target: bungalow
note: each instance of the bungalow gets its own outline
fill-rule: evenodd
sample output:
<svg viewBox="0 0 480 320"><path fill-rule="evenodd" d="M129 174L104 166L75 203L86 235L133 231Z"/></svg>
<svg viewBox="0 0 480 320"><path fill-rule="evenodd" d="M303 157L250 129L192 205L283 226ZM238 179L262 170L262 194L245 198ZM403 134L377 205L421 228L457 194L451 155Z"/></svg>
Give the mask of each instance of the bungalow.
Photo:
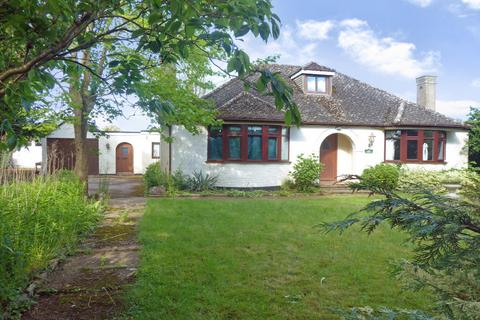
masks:
<svg viewBox="0 0 480 320"><path fill-rule="evenodd" d="M284 125L284 114L276 109L272 97L263 95L253 90L245 91L240 79L233 79L205 96L214 101L224 125L220 128L203 129L199 135L193 135L180 126L172 126L168 132L174 141L169 145L162 141L161 166L169 172L180 170L187 175L199 170L218 176L218 187L278 187L287 177L298 155L303 154L317 154L324 165L324 170L320 177L321 183L332 183L344 174L360 174L365 168L380 163L403 163L410 167L419 167L435 170L466 167L468 161L465 146L467 139L468 128L462 123L435 112L435 76L424 76L417 79L417 103L412 103L324 66L312 62L302 67L290 65L269 65L270 70L281 74L294 89L294 99L300 110L302 122L300 127Z"/></svg>

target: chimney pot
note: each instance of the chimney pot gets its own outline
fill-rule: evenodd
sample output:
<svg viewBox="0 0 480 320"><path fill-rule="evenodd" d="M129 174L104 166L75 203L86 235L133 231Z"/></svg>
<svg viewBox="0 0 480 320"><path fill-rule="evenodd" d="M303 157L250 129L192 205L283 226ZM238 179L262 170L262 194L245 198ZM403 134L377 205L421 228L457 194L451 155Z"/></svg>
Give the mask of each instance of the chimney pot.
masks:
<svg viewBox="0 0 480 320"><path fill-rule="evenodd" d="M436 107L436 76L428 75L424 75L416 79L417 87L417 104L427 109L435 111Z"/></svg>

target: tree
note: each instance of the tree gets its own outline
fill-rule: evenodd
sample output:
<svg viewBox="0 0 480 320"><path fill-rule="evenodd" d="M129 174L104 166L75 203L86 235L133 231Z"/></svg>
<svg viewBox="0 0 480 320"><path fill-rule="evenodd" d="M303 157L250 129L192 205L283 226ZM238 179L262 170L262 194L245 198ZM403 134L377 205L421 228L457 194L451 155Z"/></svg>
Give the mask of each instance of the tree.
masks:
<svg viewBox="0 0 480 320"><path fill-rule="evenodd" d="M480 108L475 108L471 107L466 123L471 126L469 133L469 137L467 145L469 152L469 161L475 163L475 166L480 167Z"/></svg>
<svg viewBox="0 0 480 320"><path fill-rule="evenodd" d="M151 67L163 64L177 65L186 59L193 50L200 50L208 59L213 51L220 52L225 56L227 66L224 72L229 74L234 73L244 80L247 87L255 87L259 90L274 95L277 107L285 112L287 123L299 122L300 116L292 97L292 91L279 75L252 65L247 54L236 46L236 41L250 32L266 41L271 37L279 37L279 17L272 12L271 0L212 1L208 0L192 1L169 0L165 1L150 0L136 1L107 0L103 1L78 0L63 0L59 1L19 1L14 4L7 2L0 2L0 35L2 52L0 56L0 115L4 120L0 129L0 147L12 149L24 141L18 137L33 136L39 133L26 130L29 120L12 116L24 109L27 113L32 104L45 102L39 99L42 94L53 90L58 81L56 74L60 71L69 77L69 83L77 85L70 92L73 98L80 82L91 83L105 80L99 69L90 67L87 61L95 54L101 56L101 51L95 51L98 46L109 46L114 52L119 45L150 58ZM145 60L135 58L133 54L120 53L107 64L117 69L110 79L116 94L134 94L134 82L142 82L145 75ZM252 72L259 73L258 81L252 82L245 77Z"/></svg>
<svg viewBox="0 0 480 320"><path fill-rule="evenodd" d="M448 319L480 319L480 243L480 205L478 193L468 194L467 197L456 199L435 192L413 182L409 184L397 186L391 179L383 179L384 175L375 180L373 171L386 171L379 165L370 170L368 176L352 176L348 178L360 181L352 184L353 190L369 190L373 193L381 195L381 199L373 201L360 211L351 215L342 221L321 224L325 231L329 232L335 230L343 231L352 226L358 224L368 233L372 233L381 223L388 223L390 227L404 231L415 246L415 255L412 261L404 261L399 266L399 275L411 289L428 288L437 295L437 310ZM420 312L413 312L411 319L428 319ZM353 316L348 319L367 319ZM356 308L352 313L360 314ZM391 170L399 169L391 165ZM392 316L387 319L398 319ZM480 183L477 176L476 183Z"/></svg>

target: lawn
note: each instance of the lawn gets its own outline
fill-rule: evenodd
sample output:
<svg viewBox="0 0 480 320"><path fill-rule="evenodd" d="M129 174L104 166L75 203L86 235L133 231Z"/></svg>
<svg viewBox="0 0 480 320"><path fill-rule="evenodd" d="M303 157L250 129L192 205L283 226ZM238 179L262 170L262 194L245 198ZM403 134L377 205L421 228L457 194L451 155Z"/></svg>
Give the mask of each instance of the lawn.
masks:
<svg viewBox="0 0 480 320"><path fill-rule="evenodd" d="M391 274L391 262L409 256L411 249L404 241L405 236L386 227L370 236L354 228L343 234L323 234L314 226L322 221L338 220L367 203L369 199L363 196L332 196L331 197L290 199L150 199L145 215L140 225L139 237L143 246L137 282L127 296L133 318L140 319L334 319L332 308L355 306L394 306L408 308L428 308L431 301L425 292L403 292Z"/></svg>

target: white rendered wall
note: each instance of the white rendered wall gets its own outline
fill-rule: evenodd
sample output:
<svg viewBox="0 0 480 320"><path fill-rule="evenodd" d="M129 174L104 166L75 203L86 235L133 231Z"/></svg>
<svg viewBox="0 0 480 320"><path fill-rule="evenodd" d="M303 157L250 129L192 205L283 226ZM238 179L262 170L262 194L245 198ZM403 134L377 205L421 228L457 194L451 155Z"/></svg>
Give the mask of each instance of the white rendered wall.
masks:
<svg viewBox="0 0 480 320"><path fill-rule="evenodd" d="M35 164L42 161L42 146L36 146L36 142L32 142L26 147L22 147L20 150L13 152L12 157L15 167L22 168L35 168L36 166Z"/></svg>
<svg viewBox="0 0 480 320"><path fill-rule="evenodd" d="M139 132L110 132L98 137L99 143L99 174L116 174L116 147L121 143L130 143L133 148L133 158L134 174L143 174L147 166L152 163L161 160L152 158L152 142L160 142L160 134L146 131ZM74 134L73 126L69 124L63 124L46 137L48 138L63 138L74 139ZM42 162L46 164L47 154L46 139L42 139ZM95 135L89 132L86 138L95 138Z"/></svg>
<svg viewBox="0 0 480 320"><path fill-rule="evenodd" d="M217 185L223 187L239 187L243 188L256 187L266 187L279 186L287 177L297 156L302 153L307 155L312 153L318 155L321 143L328 135L339 133L338 146L337 176L348 174L361 174L364 169L384 161L384 131L380 129L348 127L336 129L331 127L317 126L304 126L300 128L290 128L290 163L263 163L259 164L241 163L207 163L207 131L202 128L200 135L192 135L182 127L175 126L171 129L174 140L172 144L172 171L179 170L186 174L191 174L195 171L201 170L205 173L218 175L219 179ZM436 169L463 168L467 165L467 156L463 150L467 135L467 132L452 132L447 132L446 163L438 165L407 165ZM375 136L373 146L368 146L370 136ZM371 153L364 151L371 148Z"/></svg>
<svg viewBox="0 0 480 320"><path fill-rule="evenodd" d="M161 160L152 158L152 142L160 142L160 136L158 133L140 132L111 132L99 137L99 152L100 174L116 174L116 147L122 143L128 143L132 145L133 149L133 164L134 174L143 174L147 166L152 163Z"/></svg>

